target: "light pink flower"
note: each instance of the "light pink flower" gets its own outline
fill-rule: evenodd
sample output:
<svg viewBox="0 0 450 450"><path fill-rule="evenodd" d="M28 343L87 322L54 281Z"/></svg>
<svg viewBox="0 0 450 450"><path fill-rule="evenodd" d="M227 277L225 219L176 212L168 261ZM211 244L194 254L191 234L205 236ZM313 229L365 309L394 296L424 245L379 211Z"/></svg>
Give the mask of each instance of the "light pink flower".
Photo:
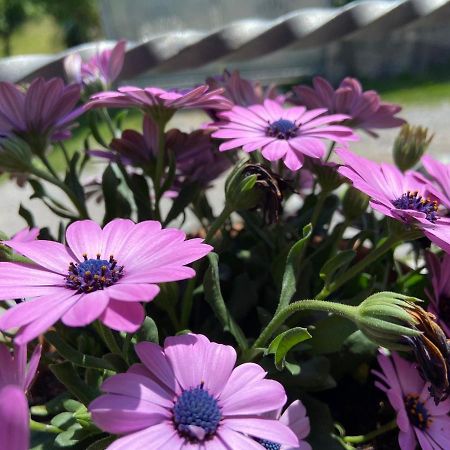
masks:
<svg viewBox="0 0 450 450"><path fill-rule="evenodd" d="M34 261L34 265L11 262L0 262L0 298L7 299L24 298L28 299L6 311L0 318L0 330L20 327L15 343L26 343L45 331L61 318L66 326L82 327L98 319L107 326L120 331L136 331L142 323L145 314L141 302L149 302L160 292L157 283L181 280L193 277L196 273L186 265L206 255L212 248L200 239L185 240L185 233L176 229L162 229L158 221L145 221L137 224L125 219L114 219L102 229L95 221L87 220L74 222L67 228L66 235L67 246L56 242L40 240L29 242L4 241L6 245Z"/></svg>
<svg viewBox="0 0 450 450"><path fill-rule="evenodd" d="M354 187L370 196L370 205L387 216L403 222L408 226L414 225L423 232L423 234L443 249L450 254L450 220L439 213L438 205L441 195L431 184L426 184L424 177L418 178L416 172L410 171L403 173L394 165L385 163L379 164L354 154L346 149L336 149L336 153L346 164L338 169L339 173L351 181ZM432 199L428 195L433 195Z"/></svg>
<svg viewBox="0 0 450 450"><path fill-rule="evenodd" d="M450 400L448 399L436 405L429 391L429 383L425 383L419 374L415 364L407 362L395 353L390 358L382 353L377 358L382 371L373 371L380 380L375 383L378 388L385 392L392 406L397 414L397 424L400 430L398 439L401 450L415 450L418 442L422 450L450 449L450 418L448 414L450 410Z"/></svg>
<svg viewBox="0 0 450 450"><path fill-rule="evenodd" d="M36 227L31 228L27 227L26 227L14 235L11 239L12 241L21 242L28 242L36 240L40 232L40 229Z"/></svg>
<svg viewBox="0 0 450 450"><path fill-rule="evenodd" d="M125 40L119 40L113 48L104 50L98 53L85 62L83 62L81 57L77 52L66 57L64 61L64 68L70 80L89 85L98 81L105 87L110 86L118 77L122 69L124 61L126 42Z"/></svg>
<svg viewBox="0 0 450 450"><path fill-rule="evenodd" d="M265 449L254 438L269 440L293 447L298 446L298 439L293 431L280 421L261 417L266 413L279 409L287 401L284 389L278 382L265 379L266 372L256 364L246 363L236 367L236 352L232 347L211 342L204 336L193 334L167 338L163 349L156 344L145 342L137 344L135 349L142 363L131 367L127 373L113 376L103 383L102 389L106 394L93 401L89 407L94 423L103 430L113 434L126 435L109 446L108 450L130 450L147 449L149 445L160 450L226 450L230 449L261 450Z"/></svg>
<svg viewBox="0 0 450 450"><path fill-rule="evenodd" d="M26 346L15 346L14 355L12 355L6 345L0 343L0 448L11 450L28 450L29 446L29 414L28 403L25 395L31 384L35 376L39 362L41 351L41 346L36 347L27 367L27 350Z"/></svg>
<svg viewBox="0 0 450 450"><path fill-rule="evenodd" d="M263 105L253 105L246 108L235 106L232 110L220 113L219 117L225 121L213 124L219 128L211 136L227 140L218 147L222 151L240 147L246 152L251 152L261 148L262 155L269 161L276 161L282 159L285 165L291 170L295 171L301 168L304 162L304 157L322 158L326 150L326 146L323 140L330 140L344 145L349 141L357 140L351 129L340 125L330 125L330 123L341 121L349 117L345 115L325 115L326 109L318 109L307 111L305 107L295 107L284 109L275 101L267 99Z"/></svg>
<svg viewBox="0 0 450 450"><path fill-rule="evenodd" d="M401 126L406 121L395 116L401 109L401 107L392 103L382 102L376 91L363 91L360 82L354 78L348 77L343 80L338 88L334 90L330 83L322 77L315 77L313 81L313 88L301 85L293 88L294 96L290 99L293 103L306 106L309 109L322 108L326 108L330 114L347 114L349 118L346 125L356 128L360 128L375 136L374 129L392 128Z"/></svg>

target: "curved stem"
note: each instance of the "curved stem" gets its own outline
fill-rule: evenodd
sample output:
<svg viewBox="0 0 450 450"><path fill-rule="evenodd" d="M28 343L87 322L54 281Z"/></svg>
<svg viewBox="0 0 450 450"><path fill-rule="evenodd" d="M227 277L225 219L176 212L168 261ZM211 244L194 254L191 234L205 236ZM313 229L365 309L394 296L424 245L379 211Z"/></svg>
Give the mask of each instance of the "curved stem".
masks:
<svg viewBox="0 0 450 450"><path fill-rule="evenodd" d="M58 434L62 432L63 432L63 430L55 426L48 424L37 422L31 419L30 420L30 430L35 431L45 432Z"/></svg>
<svg viewBox="0 0 450 450"><path fill-rule="evenodd" d="M55 179L59 180L59 177L57 173L47 158L44 154L39 154L39 157L42 162Z"/></svg>
<svg viewBox="0 0 450 450"><path fill-rule="evenodd" d="M342 439L346 442L353 444L360 444L372 441L375 438L385 433L397 428L397 420L393 418L393 420L381 426L377 429L364 435L354 436L347 436Z"/></svg>
<svg viewBox="0 0 450 450"><path fill-rule="evenodd" d="M161 182L164 170L165 142L165 135L164 131L166 122L161 121L157 123L158 129L158 150L156 162L155 175L154 179L155 199L155 212L158 220L161 218L159 205L160 199L163 193L161 191Z"/></svg>
<svg viewBox="0 0 450 450"><path fill-rule="evenodd" d="M233 211L228 205L227 206L226 204L224 208L220 214L214 221L211 225L209 229L205 238L205 242L210 244L212 240L217 232L223 225Z"/></svg>
<svg viewBox="0 0 450 450"><path fill-rule="evenodd" d="M97 324L97 331L104 342L110 351L115 354L122 356L122 351L116 340L112 330L102 324L102 323L98 321Z"/></svg>
<svg viewBox="0 0 450 450"><path fill-rule="evenodd" d="M313 299L314 300L302 300L292 303L277 313L275 315L256 340L252 347L253 349L265 346L268 341L291 315L297 312L309 310L333 313L353 321L356 321L357 307L345 304Z"/></svg>
<svg viewBox="0 0 450 450"><path fill-rule="evenodd" d="M313 229L313 231L316 226L325 201L328 195L328 191L321 191L318 195L317 200L312 213L311 220L311 224Z"/></svg>

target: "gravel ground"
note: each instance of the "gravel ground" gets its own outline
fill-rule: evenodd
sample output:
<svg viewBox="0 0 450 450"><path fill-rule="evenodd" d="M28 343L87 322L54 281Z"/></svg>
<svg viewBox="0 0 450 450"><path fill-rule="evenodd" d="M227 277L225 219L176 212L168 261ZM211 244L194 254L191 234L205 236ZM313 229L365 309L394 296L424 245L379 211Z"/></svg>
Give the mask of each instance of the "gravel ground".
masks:
<svg viewBox="0 0 450 450"><path fill-rule="evenodd" d="M21 203L32 211L39 226L49 226L52 230L56 230L58 223L58 218L54 215L38 200L28 200L32 192L28 187L22 189L17 187L14 183L10 182L0 185L0 196L3 200L3 212L0 217L0 229L8 234L14 233L26 225L22 219L16 214ZM443 102L439 104L424 106L412 105L405 107L402 116L412 124L426 126L436 135L430 148L430 153L445 161L450 161L450 155L448 143L450 139L450 102ZM359 142L352 144L352 149L361 154L378 161L392 161L391 148L398 130L382 130L378 139L362 134ZM174 119L172 125L184 130L192 130L204 120L204 116L197 113L188 112L177 114ZM210 191L209 196L216 211L220 209L223 202L223 185L224 177L222 177ZM92 202L88 205L92 218L100 220L103 213L102 208ZM100 166L93 165L90 169L89 177L93 177L100 172ZM187 229L195 227L195 220L191 216L187 222ZM50 186L49 191L55 192Z"/></svg>

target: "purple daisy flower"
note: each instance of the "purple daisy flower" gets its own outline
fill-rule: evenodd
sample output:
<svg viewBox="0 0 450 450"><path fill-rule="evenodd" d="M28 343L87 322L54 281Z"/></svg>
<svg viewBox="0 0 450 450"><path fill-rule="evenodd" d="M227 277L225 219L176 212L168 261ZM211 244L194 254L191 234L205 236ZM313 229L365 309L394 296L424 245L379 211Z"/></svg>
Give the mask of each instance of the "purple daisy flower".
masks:
<svg viewBox="0 0 450 450"><path fill-rule="evenodd" d="M429 391L429 383L424 382L414 364L406 361L395 353L390 358L382 353L377 358L382 371L372 371L380 380L375 383L378 388L385 392L392 406L397 413L397 424L400 430L398 439L401 450L415 450L418 442L422 450L450 449L450 418L448 414L450 410L450 400L448 399L436 405Z"/></svg>
<svg viewBox="0 0 450 450"><path fill-rule="evenodd" d="M80 87L76 84L65 86L61 78L53 78L47 81L41 78L36 78L25 91L10 82L0 82L0 135L10 136L15 134L26 141L34 152L44 152L49 142L60 141L69 138L71 134L70 130L74 120L84 112L83 107L75 108L80 98Z"/></svg>
<svg viewBox="0 0 450 450"><path fill-rule="evenodd" d="M110 86L118 77L122 69L124 61L126 42L125 40L119 40L113 48L104 50L98 53L85 62L83 62L81 57L77 52L66 57L64 61L64 68L69 79L81 84L90 85L99 81L105 87Z"/></svg>
<svg viewBox="0 0 450 450"><path fill-rule="evenodd" d="M428 307L428 311L435 315L441 327L444 331L448 338L450 338L450 255L445 253L441 260L438 256L428 251L426 257L429 274L431 275L431 280L432 290L425 290L430 301Z"/></svg>
<svg viewBox="0 0 450 450"><path fill-rule="evenodd" d="M275 101L267 99L263 105L253 105L246 108L235 106L232 110L220 113L219 117L225 121L214 125L219 129L211 135L217 138L227 139L218 148L222 151L242 147L245 152L251 152L260 148L263 156L270 161L282 160L289 169L295 171L301 168L304 162L304 157L322 158L327 148L323 140L327 139L344 145L349 141L357 140L357 137L350 128L329 123L341 121L349 117L341 114L329 115L325 114L327 109L316 109L307 111L305 107L295 107L284 109Z"/></svg>
<svg viewBox="0 0 450 450"><path fill-rule="evenodd" d="M293 431L280 421L262 417L266 413L281 408L286 401L285 389L277 381L265 379L266 372L259 366L253 363L246 363L236 367L236 351L230 346L210 342L205 336L192 334L166 338L163 349L156 344L145 342L137 344L135 348L142 363L132 366L127 373L113 376L103 383L102 390L106 393L93 401L89 407L94 423L105 432L126 435L109 446L109 450L147 449L149 444L160 450L218 450L237 449L260 450L265 448L252 438L269 440L293 447L298 446L298 439Z"/></svg>
<svg viewBox="0 0 450 450"><path fill-rule="evenodd" d="M348 77L343 80L338 88L334 90L330 83L322 77L315 77L313 81L313 88L306 86L299 86L293 87L294 96L288 100L296 104L303 105L309 109L322 108L326 108L330 114L346 114L351 118L345 123L352 127L362 129L374 136L377 136L373 129L395 128L404 124L405 120L394 116L403 109L398 105L381 101L379 96L376 91L363 91L360 82L354 78Z"/></svg>
<svg viewBox="0 0 450 450"><path fill-rule="evenodd" d="M0 318L0 331L21 327L15 340L18 344L28 342L44 332L60 319L69 327L82 327L98 319L107 326L116 330L132 332L136 331L144 321L145 312L140 302L149 302L160 292L157 283L182 280L193 277L195 273L194 269L184 266L208 254L212 248L198 239L185 240L185 233L176 229L162 229L158 221L146 221L136 224L130 220L116 218L102 229L95 221L87 220L75 222L67 227L66 236L67 246L57 242L40 240L29 242L4 241L6 245L33 261L35 265L10 262L0 262L0 299L24 298L28 299L6 311Z"/></svg>
<svg viewBox="0 0 450 450"><path fill-rule="evenodd" d="M14 353L14 357L6 345L0 344L0 448L11 450L28 450L29 446L29 412L26 394L35 376L39 363L41 352L41 346L37 346L31 357L27 367L27 350L26 346L15 346Z"/></svg>
<svg viewBox="0 0 450 450"><path fill-rule="evenodd" d="M414 225L418 228L432 241L450 254L450 219L441 216L438 207L441 198L440 194L431 184L427 184L423 177L419 178L417 172L409 171L403 173L394 165L385 163L379 164L354 154L346 149L336 149L336 153L346 164L338 169L339 173L351 181L354 187L370 196L370 205L387 216L403 222L409 225Z"/></svg>

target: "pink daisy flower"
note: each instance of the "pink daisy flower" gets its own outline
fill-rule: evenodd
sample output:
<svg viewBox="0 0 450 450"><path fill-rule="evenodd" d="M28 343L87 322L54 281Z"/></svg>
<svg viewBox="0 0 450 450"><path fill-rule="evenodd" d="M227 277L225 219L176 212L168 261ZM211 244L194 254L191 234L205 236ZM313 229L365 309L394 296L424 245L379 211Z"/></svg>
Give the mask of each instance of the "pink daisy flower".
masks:
<svg viewBox="0 0 450 450"><path fill-rule="evenodd" d="M21 242L28 242L36 240L40 232L40 229L36 227L30 228L31 227L26 227L14 235L11 239L12 241Z"/></svg>
<svg viewBox="0 0 450 450"><path fill-rule="evenodd" d="M257 440L265 449L270 450L313 450L310 444L304 440L310 434L310 422L307 414L306 409L300 400L296 400L287 407L283 414L281 414L281 408L278 410L269 414L265 417L276 419L290 428L295 434L299 440L299 445L294 447L287 445L283 445L270 441L261 439Z"/></svg>
<svg viewBox="0 0 450 450"><path fill-rule="evenodd" d="M126 40L119 40L113 48L104 50L98 53L85 62L83 62L80 54L76 53L67 56L64 61L64 68L69 78L78 83L88 85L98 81L104 86L109 86L116 80L122 70L125 54Z"/></svg>
<svg viewBox="0 0 450 450"><path fill-rule="evenodd" d="M265 448L254 439L265 439L295 448L298 444L298 439L293 431L280 421L261 417L266 413L281 408L286 401L285 389L278 382L265 379L266 372L257 364L245 363L235 368L236 352L232 347L211 342L204 336L193 334L167 338L163 349L156 344L145 342L137 344L135 348L142 363L132 366L127 373L115 375L104 382L101 388L106 394L93 401L89 407L94 423L103 430L113 434L126 435L109 446L108 450L145 450L150 445L161 450L221 450L236 449L261 450Z"/></svg>
<svg viewBox="0 0 450 450"><path fill-rule="evenodd" d="M445 164L435 159L428 155L424 155L421 159L421 162L432 180L433 184L438 190L440 194L440 198L447 209L450 209L450 164Z"/></svg>
<svg viewBox="0 0 450 450"><path fill-rule="evenodd" d="M339 173L351 181L355 188L367 194L370 198L370 205L375 209L390 217L403 222L409 226L415 225L431 240L450 254L450 220L439 213L438 206L438 201L441 197L439 193L431 184L427 184L423 177L418 178L417 173L412 171L402 172L392 164L379 164L354 154L346 149L337 149L336 153L346 164L338 169Z"/></svg>
<svg viewBox="0 0 450 450"><path fill-rule="evenodd" d="M0 343L0 448L11 450L28 450L29 446L29 412L26 394L35 376L39 363L41 352L41 346L37 346L27 366L27 350L26 346L15 346L13 356L7 346Z"/></svg>
<svg viewBox="0 0 450 450"><path fill-rule="evenodd" d="M242 147L245 152L251 152L260 148L263 156L270 161L276 161L282 159L285 165L291 170L295 171L301 168L304 162L304 157L322 158L327 148L323 140L327 139L344 145L346 142L357 140L351 129L343 126L329 124L347 119L348 115L325 115L326 109L318 109L307 111L305 107L296 107L285 109L277 102L267 99L263 105L253 105L246 108L235 106L232 110L219 114L224 122L214 124L219 129L211 135L217 138L227 139L218 148L222 151Z"/></svg>
<svg viewBox="0 0 450 450"><path fill-rule="evenodd" d="M450 255L445 253L441 260L438 256L428 251L426 257L429 274L431 277L432 290L427 289L426 292L430 302L428 306L428 311L435 315L439 324L444 331L447 337L450 338Z"/></svg>
<svg viewBox="0 0 450 450"><path fill-rule="evenodd" d="M141 302L151 301L159 292L158 283L181 280L193 277L195 273L194 269L184 266L208 254L212 248L198 239L185 240L185 233L176 229L161 229L161 223L154 221L146 221L136 224L129 220L115 218L102 229L95 221L87 220L74 222L67 228L66 235L67 246L56 242L40 240L29 242L4 241L6 245L33 261L34 265L11 262L0 262L0 299L27 298L23 302L6 311L0 318L0 331L20 327L15 343L26 343L44 332L60 319L67 326L82 327L98 319L107 326L116 330L134 332L140 327L145 315Z"/></svg>
<svg viewBox="0 0 450 450"><path fill-rule="evenodd" d="M352 127L362 129L375 136L373 129L379 129L399 127L405 123L405 120L394 116L401 111L401 107L398 105L381 101L380 97L376 91L363 91L360 82L354 78L348 77L343 80L338 88L334 90L330 83L322 77L315 77L313 81L313 88L304 85L293 87L294 96L290 99L293 103L306 106L308 109L321 108L326 108L330 114L347 114L349 117L347 124Z"/></svg>
<svg viewBox="0 0 450 450"><path fill-rule="evenodd" d="M420 376L415 364L407 362L395 353L390 358L382 353L377 358L382 371L372 371L380 379L375 384L380 389L385 392L392 406L397 414L397 424L400 430L398 439L401 450L415 450L418 442L422 450L450 449L450 418L448 414L450 410L450 400L448 399L436 405L429 391L429 383L425 383Z"/></svg>

